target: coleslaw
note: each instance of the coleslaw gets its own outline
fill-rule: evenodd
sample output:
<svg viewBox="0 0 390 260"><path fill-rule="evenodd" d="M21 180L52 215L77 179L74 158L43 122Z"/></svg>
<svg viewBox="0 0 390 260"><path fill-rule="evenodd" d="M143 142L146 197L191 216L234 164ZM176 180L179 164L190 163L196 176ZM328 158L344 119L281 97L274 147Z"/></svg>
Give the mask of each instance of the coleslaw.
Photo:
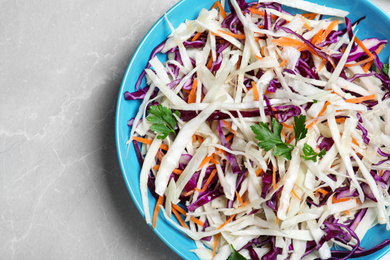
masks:
<svg viewBox="0 0 390 260"><path fill-rule="evenodd" d="M171 26L172 34L153 50L147 67L140 76L134 92L125 92L125 100L142 100L138 113L128 123L131 128L128 145L134 147L142 168L140 174L140 187L146 222L155 226L160 211L170 223L195 241L196 248L192 250L200 259L235 259L239 256L248 259L343 259L367 255L390 244L390 239L369 250L360 247L360 242L368 230L376 224L383 224L390 230L389 212L390 145L390 84L388 65L381 62L377 56L388 41L375 38L359 39L356 34L361 19L352 23L347 17L348 12L299 0L265 0L249 3L242 0L228 0L230 14L224 10L225 2L220 0L209 10L203 9L197 19L184 22L176 28ZM149 192L156 198L155 210L150 214ZM296 13L287 12L284 7L296 8ZM146 87L140 88L142 79L146 78Z"/></svg>

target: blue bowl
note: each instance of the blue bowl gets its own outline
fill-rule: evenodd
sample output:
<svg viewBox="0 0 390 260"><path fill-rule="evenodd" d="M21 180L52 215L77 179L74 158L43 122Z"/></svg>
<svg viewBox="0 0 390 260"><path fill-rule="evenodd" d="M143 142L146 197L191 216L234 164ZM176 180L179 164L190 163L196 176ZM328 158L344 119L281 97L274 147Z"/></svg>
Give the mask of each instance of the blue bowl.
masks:
<svg viewBox="0 0 390 260"><path fill-rule="evenodd" d="M127 121L136 115L140 102L134 101L126 101L124 98L124 91L133 91L136 82L140 74L147 64L151 51L171 33L169 26L165 19L162 16L148 32L138 47L134 54L125 74L118 97L116 115L116 143L119 161L122 172L129 191L140 213L144 216L144 212L139 185L139 179L140 167L135 153L132 147L128 150L126 143L129 137L130 129L127 125ZM308 0L319 4L350 11L349 17L352 22L364 16L367 17L358 26L359 30L357 36L361 39L372 37L377 37L381 39L386 39L390 34L390 18L380 9L368 0ZM198 259L196 255L188 250L195 249L195 243L165 220L161 212L160 213L157 222L157 226L154 230L159 237L179 255L185 259ZM166 14L168 19L173 26L176 27L187 19L192 20L196 18L202 8L210 9L216 0L182 0L170 9ZM361 246L367 249L372 248L386 239L390 239L390 233L383 225L374 227L370 230L362 241ZM362 260L375 259L379 259L389 251L390 247L386 247L369 256L356 258ZM390 48L386 47L380 54L380 59L386 62L390 54ZM151 206L149 210L153 215L153 208L156 200L149 194L149 198Z"/></svg>

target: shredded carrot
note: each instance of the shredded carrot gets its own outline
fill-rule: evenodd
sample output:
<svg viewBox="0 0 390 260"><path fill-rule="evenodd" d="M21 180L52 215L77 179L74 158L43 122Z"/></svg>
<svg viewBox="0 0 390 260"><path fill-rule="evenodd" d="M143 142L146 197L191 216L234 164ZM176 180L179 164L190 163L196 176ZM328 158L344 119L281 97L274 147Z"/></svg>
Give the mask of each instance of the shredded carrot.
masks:
<svg viewBox="0 0 390 260"><path fill-rule="evenodd" d="M171 203L173 204L171 204L172 206L173 207L180 213L184 216L187 216L187 214L185 210L176 204Z"/></svg>
<svg viewBox="0 0 390 260"><path fill-rule="evenodd" d="M219 233L214 236L213 250L212 255L212 257L213 259L216 253L216 250L219 237L221 233Z"/></svg>
<svg viewBox="0 0 390 260"><path fill-rule="evenodd" d="M384 172L384 170L381 170L379 176L381 176L381 178Z"/></svg>
<svg viewBox="0 0 390 260"><path fill-rule="evenodd" d="M265 50L265 46L262 46L261 50L261 54L263 58L264 56Z"/></svg>
<svg viewBox="0 0 390 260"><path fill-rule="evenodd" d="M339 21L338 20L334 20L326 29L319 37L315 42L312 41L313 44L318 44L324 41L332 31L339 23Z"/></svg>
<svg viewBox="0 0 390 260"><path fill-rule="evenodd" d="M272 182L273 187L276 191L277 188L276 183L276 171L275 167L273 167L273 171Z"/></svg>
<svg viewBox="0 0 390 260"><path fill-rule="evenodd" d="M356 145L357 146L359 146L358 142L353 138L352 139L352 143Z"/></svg>
<svg viewBox="0 0 390 260"><path fill-rule="evenodd" d="M275 224L277 225L279 221L279 219L276 215L276 223Z"/></svg>
<svg viewBox="0 0 390 260"><path fill-rule="evenodd" d="M161 204L162 206L164 199L164 197L163 196L159 196L159 197L156 204L154 211L152 225L153 228L156 228L156 224L159 211L160 207Z"/></svg>
<svg viewBox="0 0 390 260"><path fill-rule="evenodd" d="M256 176L258 176L262 174L263 173L263 169L262 168L258 168L255 173L256 173Z"/></svg>
<svg viewBox="0 0 390 260"><path fill-rule="evenodd" d="M337 118L335 121L338 123L344 123L346 119L344 118Z"/></svg>
<svg viewBox="0 0 390 260"><path fill-rule="evenodd" d="M229 219L221 225L219 226L218 230L222 229L225 225L229 223L236 215L237 214L232 214L234 215L231 215Z"/></svg>
<svg viewBox="0 0 390 260"><path fill-rule="evenodd" d="M295 139L295 136L292 137L292 138L287 141L287 143L291 144L290 143Z"/></svg>
<svg viewBox="0 0 390 260"><path fill-rule="evenodd" d="M200 143L201 144L202 144L204 139L202 138L204 137L202 137L198 135L197 134L197 138Z"/></svg>
<svg viewBox="0 0 390 260"><path fill-rule="evenodd" d="M363 50L368 56L374 59L375 57L367 48L358 37L355 37L355 40L354 40Z"/></svg>
<svg viewBox="0 0 390 260"><path fill-rule="evenodd" d="M283 47L290 46L288 47L302 48L302 47L306 48L308 46L305 43L291 38L285 37L280 37L282 38L272 40L272 42L277 44L278 45Z"/></svg>
<svg viewBox="0 0 390 260"><path fill-rule="evenodd" d="M360 66L369 62L373 61L376 58L372 57L370 57L368 58L355 63L349 63L344 65L344 67L351 67Z"/></svg>
<svg viewBox="0 0 390 260"><path fill-rule="evenodd" d="M300 197L296 194L294 190L292 190L293 195L299 200L302 201Z"/></svg>
<svg viewBox="0 0 390 260"><path fill-rule="evenodd" d="M319 41L319 40L321 37L323 33L323 32L322 28L312 39L311 41L313 45L314 44Z"/></svg>
<svg viewBox="0 0 390 260"><path fill-rule="evenodd" d="M216 30L220 33L233 37L239 39L246 39L246 36L243 34L237 34L230 32L222 30ZM214 34L217 36L220 36L221 38L221 35L216 33L211 33Z"/></svg>
<svg viewBox="0 0 390 260"><path fill-rule="evenodd" d="M312 29L305 21L304 26L308 31L309 31L313 30Z"/></svg>
<svg viewBox="0 0 390 260"><path fill-rule="evenodd" d="M350 212L347 210L345 210L344 213L348 215L350 215Z"/></svg>
<svg viewBox="0 0 390 260"><path fill-rule="evenodd" d="M199 32L194 35L194 36L191 40L191 42L195 41L199 38L202 33L203 32Z"/></svg>
<svg viewBox="0 0 390 260"><path fill-rule="evenodd" d="M194 189L188 192L185 192L184 195L186 197L191 195L196 191Z"/></svg>
<svg viewBox="0 0 390 260"><path fill-rule="evenodd" d="M144 138L139 137L137 136L133 136L133 138L132 139L136 141L150 145L152 144L152 140ZM160 148L163 150L167 150L169 149L168 145L162 144L161 143Z"/></svg>
<svg viewBox="0 0 390 260"><path fill-rule="evenodd" d="M224 19L227 17L226 13L223 7L219 1L216 1L212 7L211 9L218 7L220 10L221 14Z"/></svg>
<svg viewBox="0 0 390 260"><path fill-rule="evenodd" d="M192 143L195 143L197 140L195 133L193 136L192 134Z"/></svg>
<svg viewBox="0 0 390 260"><path fill-rule="evenodd" d="M318 69L319 73L325 65L327 60L325 59L323 59Z"/></svg>
<svg viewBox="0 0 390 260"><path fill-rule="evenodd" d="M236 68L239 69L241 65L242 56L239 56L239 58L237 62Z"/></svg>
<svg viewBox="0 0 390 260"><path fill-rule="evenodd" d="M253 8L248 8L249 11L253 14L262 15L260 16L265 16L265 12L252 7ZM271 19L276 19L279 17L273 14L271 14Z"/></svg>
<svg viewBox="0 0 390 260"><path fill-rule="evenodd" d="M208 62L206 66L209 70L211 69L213 61L213 58L211 52L210 53L209 57L210 57Z"/></svg>
<svg viewBox="0 0 390 260"><path fill-rule="evenodd" d="M364 72L367 73L368 71L371 67L374 62L374 60L373 60L369 62L363 67ZM383 45L380 45L378 49L374 52L378 55L381 51L384 48L385 44L381 44Z"/></svg>
<svg viewBox="0 0 390 260"><path fill-rule="evenodd" d="M192 220L195 224L199 224L198 225L203 227L204 226L204 222L203 222L200 220L192 216L190 218L191 222Z"/></svg>
<svg viewBox="0 0 390 260"><path fill-rule="evenodd" d="M185 228L189 229L189 227L188 227L180 216L177 210L173 207L172 208L171 207L172 211L178 220L181 225Z"/></svg>
<svg viewBox="0 0 390 260"><path fill-rule="evenodd" d="M251 82L252 86L254 98L254 101L259 101L259 94L257 86L255 82L253 81Z"/></svg>
<svg viewBox="0 0 390 260"><path fill-rule="evenodd" d="M226 141L228 142L232 141L231 140L234 136L234 134L230 134L226 137Z"/></svg>
<svg viewBox="0 0 390 260"><path fill-rule="evenodd" d="M315 191L315 195L316 197L318 193L320 193L324 195L324 197L327 193L328 195L328 191L325 190L321 188L319 188Z"/></svg>
<svg viewBox="0 0 390 260"><path fill-rule="evenodd" d="M288 139L285 133L284 132L282 128L282 132L281 132L283 136L285 139L286 142Z"/></svg>
<svg viewBox="0 0 390 260"><path fill-rule="evenodd" d="M188 104L195 103L196 101L196 92L198 81L198 80L199 79L195 78L189 95L188 100Z"/></svg>
<svg viewBox="0 0 390 260"><path fill-rule="evenodd" d="M184 171L179 169L178 169L174 169L173 172L175 174L179 175ZM160 166L161 165L154 165L153 168L155 170L159 170Z"/></svg>
<svg viewBox="0 0 390 260"><path fill-rule="evenodd" d="M225 126L231 130L233 132L231 133L237 134L237 132L236 131L232 129L231 125L225 120L222 120L222 121L225 125Z"/></svg>
<svg viewBox="0 0 390 260"><path fill-rule="evenodd" d="M255 54L255 57L260 60L263 59L263 58Z"/></svg>
<svg viewBox="0 0 390 260"><path fill-rule="evenodd" d="M237 199L239 203L239 205L243 204L243 201L241 197L237 191L234 193L236 193Z"/></svg>
<svg viewBox="0 0 390 260"><path fill-rule="evenodd" d="M323 109L319 112L318 117L322 116L326 110L328 106L329 104L330 106L330 102L327 101L324 105Z"/></svg>
<svg viewBox="0 0 390 260"><path fill-rule="evenodd" d="M208 186L211 182L213 178L217 172L217 169L214 169L211 173L207 180L202 189L200 189L196 187L195 190L199 192L200 193L206 191L206 190Z"/></svg>
<svg viewBox="0 0 390 260"><path fill-rule="evenodd" d="M283 67L287 62L287 59L285 59L280 63L279 67Z"/></svg>
<svg viewBox="0 0 390 260"><path fill-rule="evenodd" d="M302 16L310 20L316 19L314 18L319 14L313 13L304 13L300 15L302 15Z"/></svg>
<svg viewBox="0 0 390 260"><path fill-rule="evenodd" d="M219 164L219 163L216 159L213 158L209 161L214 164Z"/></svg>
<svg viewBox="0 0 390 260"><path fill-rule="evenodd" d="M365 96L357 98L346 99L345 102L350 103L360 103L364 101L371 100L375 99L375 94L373 94L371 95Z"/></svg>
<svg viewBox="0 0 390 260"><path fill-rule="evenodd" d="M199 169L203 168L207 163L209 163L212 158L213 158L214 154L209 155L211 156L206 156L204 160L203 160L198 168Z"/></svg>
<svg viewBox="0 0 390 260"><path fill-rule="evenodd" d="M333 204L343 202L348 201L352 198L341 198L337 200L335 197L332 197L332 202Z"/></svg>

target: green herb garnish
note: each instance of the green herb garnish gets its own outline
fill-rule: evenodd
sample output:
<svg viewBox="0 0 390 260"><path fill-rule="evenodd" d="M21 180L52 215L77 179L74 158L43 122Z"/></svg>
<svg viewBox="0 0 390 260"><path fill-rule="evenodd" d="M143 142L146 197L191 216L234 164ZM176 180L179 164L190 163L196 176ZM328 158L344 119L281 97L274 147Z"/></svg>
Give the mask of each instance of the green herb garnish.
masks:
<svg viewBox="0 0 390 260"><path fill-rule="evenodd" d="M316 153L313 148L309 145L308 144L304 144L303 151L304 155L302 157L306 160L313 160L311 161L316 162L318 157L322 158L325 155L326 151L327 150L323 149L319 152L321 153Z"/></svg>
<svg viewBox="0 0 390 260"><path fill-rule="evenodd" d="M389 63L384 63L386 64L383 64L382 72L387 76L389 76Z"/></svg>
<svg viewBox="0 0 390 260"><path fill-rule="evenodd" d="M171 133L175 133L174 129L177 123L177 121L172 112L171 109L166 107L160 104L158 105L154 105L149 108L149 114L146 118L148 122L152 124L150 128L153 131L157 134L157 138L160 139L164 139ZM179 117L181 114L177 111L175 111L174 114Z"/></svg>
<svg viewBox="0 0 390 260"><path fill-rule="evenodd" d="M281 132L283 128L282 124L280 124L276 118L272 118L272 132L269 128L268 123L261 122L257 125L250 126L252 130L255 134L255 136L259 141L258 146L262 148L267 151L273 149L272 154L275 156L284 156L287 160L291 160L291 152L294 148L294 146L286 143L282 141L281 136Z"/></svg>
<svg viewBox="0 0 390 260"><path fill-rule="evenodd" d="M297 146L283 142L281 138L281 133L283 129L283 126L276 118L272 118L272 132L269 128L268 123L261 122L257 125L250 126L252 130L255 134L255 136L259 141L258 146L263 149L267 151L273 150L272 152L273 156L284 156L287 160L291 160L291 152ZM306 137L307 133L306 124L305 126L306 119L306 115L294 116L294 123L293 127L295 136L295 141L296 143ZM302 157L306 160L312 160L316 162L318 157L322 158L326 153L325 149L321 150L320 153L316 153L314 149L308 144L304 144L303 151L304 155Z"/></svg>
<svg viewBox="0 0 390 260"><path fill-rule="evenodd" d="M239 252L234 249L233 245L231 245L232 249L233 249L233 253L229 256L228 260L248 260L243 256L239 253Z"/></svg>

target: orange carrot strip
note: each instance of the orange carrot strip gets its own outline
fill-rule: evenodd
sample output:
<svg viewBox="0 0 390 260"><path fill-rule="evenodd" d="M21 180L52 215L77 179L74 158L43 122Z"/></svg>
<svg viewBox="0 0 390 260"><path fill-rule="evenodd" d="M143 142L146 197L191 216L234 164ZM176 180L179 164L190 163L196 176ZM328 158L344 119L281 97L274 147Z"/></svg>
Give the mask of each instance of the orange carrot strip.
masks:
<svg viewBox="0 0 390 260"><path fill-rule="evenodd" d="M285 37L280 37L282 38L272 40L272 42L277 44L278 45L284 47L288 46L291 47L299 48L303 47L305 48L308 46L305 43L291 38Z"/></svg>
<svg viewBox="0 0 390 260"><path fill-rule="evenodd" d="M276 191L277 188L276 183L276 171L275 167L273 167L273 171L272 182L273 187Z"/></svg>
<svg viewBox="0 0 390 260"><path fill-rule="evenodd" d="M172 211L178 220L181 225L185 228L189 229L189 227L188 227L180 216L178 212L175 208L172 207L172 209L171 207Z"/></svg>
<svg viewBox="0 0 390 260"><path fill-rule="evenodd" d="M204 226L204 222L203 222L200 220L192 216L190 218L191 222L192 220L195 224L199 224L198 225L203 227Z"/></svg>
<svg viewBox="0 0 390 260"><path fill-rule="evenodd" d="M345 102L350 103L360 103L364 101L371 100L375 99L375 94L373 94L371 95L365 96L357 98L346 99Z"/></svg>
<svg viewBox="0 0 390 260"><path fill-rule="evenodd" d="M262 60L260 59L264 59L263 58L255 54L255 56L256 58Z"/></svg>
<svg viewBox="0 0 390 260"><path fill-rule="evenodd" d="M381 178L384 172L384 170L381 170L379 176L381 176Z"/></svg>
<svg viewBox="0 0 390 260"><path fill-rule="evenodd" d="M299 200L302 201L300 197L296 194L294 190L292 190L293 195Z"/></svg>
<svg viewBox="0 0 390 260"><path fill-rule="evenodd" d="M137 136L133 136L133 138L132 139L136 141L150 145L152 144L152 140L144 138L139 137ZM164 144L161 144L160 147L163 150L168 150L169 146Z"/></svg>
<svg viewBox="0 0 390 260"><path fill-rule="evenodd" d="M201 144L202 144L204 139L200 136L198 135L197 134L197 138L200 143Z"/></svg>
<svg viewBox="0 0 390 260"><path fill-rule="evenodd" d="M310 20L316 19L314 18L319 14L313 13L304 13L300 15L302 15L302 16Z"/></svg>
<svg viewBox="0 0 390 260"><path fill-rule="evenodd" d="M178 169L174 169L172 172L175 174L179 175L184 171L179 169ZM161 165L155 165L154 164L153 169L158 170L159 170L160 166Z"/></svg>
<svg viewBox="0 0 390 260"><path fill-rule="evenodd" d="M350 67L359 66L365 64L374 60L375 59L374 57L370 57L368 58L358 62L354 63L345 64L344 67Z"/></svg>
<svg viewBox="0 0 390 260"><path fill-rule="evenodd" d="M187 216L187 212L182 208L176 204L173 204L172 202L172 207L173 207L180 213L184 216Z"/></svg>
<svg viewBox="0 0 390 260"><path fill-rule="evenodd" d="M322 110L319 112L318 117L322 116L326 110L328 106L329 104L330 106L330 102L327 101L324 106Z"/></svg>
<svg viewBox="0 0 390 260"><path fill-rule="evenodd" d="M230 134L226 137L226 141L229 142L234 136L234 134Z"/></svg>
<svg viewBox="0 0 390 260"><path fill-rule="evenodd" d="M369 57L374 58L376 57L367 49L367 48L358 37L355 37L355 40L354 40L363 50Z"/></svg>
<svg viewBox="0 0 390 260"><path fill-rule="evenodd" d="M279 67L283 67L287 62L287 59L285 59L280 63Z"/></svg>
<svg viewBox="0 0 390 260"><path fill-rule="evenodd" d="M304 26L308 31L309 31L313 30L312 29L305 21Z"/></svg>
<svg viewBox="0 0 390 260"><path fill-rule="evenodd" d="M192 143L195 143L197 140L196 135L192 135Z"/></svg>
<svg viewBox="0 0 390 260"><path fill-rule="evenodd" d="M210 57L208 62L206 66L210 71L213 62L213 58L211 52L210 53L209 57L210 55Z"/></svg>
<svg viewBox="0 0 390 260"><path fill-rule="evenodd" d="M318 41L321 37L323 33L323 30L322 29L313 37L311 42L314 44L318 42Z"/></svg>
<svg viewBox="0 0 390 260"><path fill-rule="evenodd" d="M266 46L262 46L261 50L261 54L263 58L264 57L265 47Z"/></svg>
<svg viewBox="0 0 390 260"><path fill-rule="evenodd" d="M246 36L243 34L236 34L231 32L220 30L217 31L223 34L225 34L238 39L246 39ZM218 36L222 36L217 34L216 34Z"/></svg>
<svg viewBox="0 0 390 260"><path fill-rule="evenodd" d="M255 82L253 81L251 82L252 86L254 98L254 101L259 101L259 94L257 86Z"/></svg>
<svg viewBox="0 0 390 260"><path fill-rule="evenodd" d="M225 120L222 120L222 121L225 125L227 127L233 132L231 133L237 134L237 132L236 131L232 129L231 125Z"/></svg>
<svg viewBox="0 0 390 260"><path fill-rule="evenodd" d="M164 200L164 197L163 196L159 196L159 197L156 204L154 211L152 225L153 228L156 228L156 224L158 215L160 208L160 204L161 206Z"/></svg>
<svg viewBox="0 0 390 260"><path fill-rule="evenodd" d="M295 139L295 136L292 137L292 138L287 141L287 143L291 144L290 143Z"/></svg>
<svg viewBox="0 0 390 260"><path fill-rule="evenodd" d="M210 183L217 172L217 169L214 169L211 173L207 180L202 189L200 189L196 187L195 190L199 192L200 193L205 191Z"/></svg>
<svg viewBox="0 0 390 260"><path fill-rule="evenodd" d="M325 59L323 59L318 69L318 71L321 71L324 66L325 65L327 60Z"/></svg>
<svg viewBox="0 0 390 260"><path fill-rule="evenodd" d="M243 201L241 197L237 191L234 193L236 193L237 199L239 203L239 205L243 204Z"/></svg>
<svg viewBox="0 0 390 260"><path fill-rule="evenodd" d="M367 73L368 71L371 67L374 62L374 60L373 60L369 62L363 67L364 72ZM381 51L384 48L385 44L383 44L374 52L378 55Z"/></svg>
<svg viewBox="0 0 390 260"><path fill-rule="evenodd" d="M260 16L265 16L265 12L254 8L248 8L249 11L253 14L262 15ZM271 14L271 19L276 19L279 17L273 14Z"/></svg>
<svg viewBox="0 0 390 260"><path fill-rule="evenodd" d="M255 173L256 173L256 176L262 175L260 174L263 173L263 169L262 168L258 168Z"/></svg>
<svg viewBox="0 0 390 260"><path fill-rule="evenodd" d="M220 226L218 229L219 231L221 229L233 219L236 215L237 214L232 214L234 215L230 215L232 216L225 222L221 225Z"/></svg>
<svg viewBox="0 0 390 260"><path fill-rule="evenodd" d="M212 7L211 9L218 7L220 10L221 14L224 19L227 17L226 13L223 7L219 1L216 1Z"/></svg>
<svg viewBox="0 0 390 260"><path fill-rule="evenodd" d="M357 146L359 146L358 142L353 138L352 139L352 143L356 145Z"/></svg>
<svg viewBox="0 0 390 260"><path fill-rule="evenodd" d="M279 219L276 215L276 223L275 224L277 225L279 221Z"/></svg>
<svg viewBox="0 0 390 260"><path fill-rule="evenodd" d="M315 195L316 197L318 193L322 193L324 195L328 194L328 191L325 190L321 188L319 188L315 191Z"/></svg>
<svg viewBox="0 0 390 260"><path fill-rule="evenodd" d="M215 235L214 239L213 250L212 255L212 257L213 259L216 253L216 251L218 240L218 239L221 233L219 233Z"/></svg>
<svg viewBox="0 0 390 260"><path fill-rule="evenodd" d="M207 163L209 163L212 158L213 158L214 154L213 154L209 156L206 156L204 160L203 160L198 168L199 169L203 168Z"/></svg>
<svg viewBox="0 0 390 260"><path fill-rule="evenodd" d="M189 95L188 100L188 104L195 103L196 101L196 92L198 81L198 80L199 79L195 78Z"/></svg>
<svg viewBox="0 0 390 260"><path fill-rule="evenodd" d="M337 200L335 197L332 197L332 202L333 204L347 201L351 200L351 198L341 198Z"/></svg>
<svg viewBox="0 0 390 260"><path fill-rule="evenodd" d="M313 44L318 44L324 41L331 32L339 23L339 21L338 20L334 20L326 29L321 35Z"/></svg>
<svg viewBox="0 0 390 260"><path fill-rule="evenodd" d="M191 42L195 41L199 38L202 33L203 32L199 32L194 35L194 36L191 40Z"/></svg>

